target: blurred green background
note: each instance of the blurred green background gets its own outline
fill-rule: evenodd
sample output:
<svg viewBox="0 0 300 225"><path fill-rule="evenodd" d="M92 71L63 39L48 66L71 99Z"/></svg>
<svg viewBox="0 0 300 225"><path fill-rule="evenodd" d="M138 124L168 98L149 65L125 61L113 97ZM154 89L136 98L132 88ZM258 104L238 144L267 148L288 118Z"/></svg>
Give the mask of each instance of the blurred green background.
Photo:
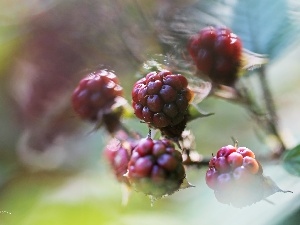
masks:
<svg viewBox="0 0 300 225"><path fill-rule="evenodd" d="M271 202L263 201L239 210L217 202L212 191L204 184L205 169L188 168L187 178L195 187L180 191L169 197L156 201L152 208L150 198L132 191L127 206L122 206L122 190L102 156L102 151L109 138L104 130L93 131L93 125L80 121L72 112L69 101L72 91L82 76L97 68L108 68L114 70L119 77L128 100L132 85L137 79L136 75L143 62L161 53L177 56L185 39L202 26L224 24L231 27L242 38L245 48L261 54L267 54L270 59L267 69L267 78L274 96L283 137L288 148L292 148L300 142L299 119L300 49L298 33L300 25L300 5L295 1L241 1L119 0L92 0L88 1L72 0L32 0L28 1L14 0L1 0L0 5L0 213L0 225L31 225L70 224L74 225L107 224L133 225L138 224L191 224L212 225L217 224L298 225L300 220L300 178L286 173L279 161L263 162L265 176L271 177L281 189L294 191L291 193L276 193L267 199ZM188 125L196 137L196 151L208 157L223 145L232 144L231 136L238 139L240 145L250 147L259 157L268 154L273 144L261 133L242 107L216 98L207 98L200 105L202 110L216 114ZM147 128L136 119L128 119L123 122L133 129L146 136ZM255 87L257 80L255 70L245 80Z"/></svg>

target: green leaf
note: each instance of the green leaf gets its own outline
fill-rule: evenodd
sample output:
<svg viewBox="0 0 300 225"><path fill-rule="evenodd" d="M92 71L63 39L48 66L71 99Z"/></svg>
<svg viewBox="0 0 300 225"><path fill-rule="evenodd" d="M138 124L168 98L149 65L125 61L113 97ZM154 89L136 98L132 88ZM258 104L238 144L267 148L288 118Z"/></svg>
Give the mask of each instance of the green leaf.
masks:
<svg viewBox="0 0 300 225"><path fill-rule="evenodd" d="M300 6L299 1L293 1L279 0L275 1L271 0L255 0L249 1L243 0L237 2L233 10L233 15L231 25L232 29L242 38L244 47L254 52L262 54L268 54L270 58L274 58L282 52L299 37L300 23L299 25L300 17L298 11Z"/></svg>
<svg viewBox="0 0 300 225"><path fill-rule="evenodd" d="M190 104L188 109L189 113L189 115L188 122L199 118L206 117L213 115L215 113L209 113L205 112L198 108L199 107L195 104Z"/></svg>
<svg viewBox="0 0 300 225"><path fill-rule="evenodd" d="M300 176L300 145L299 145L294 148L286 152L286 153L283 158L283 165L286 170L291 174L298 176Z"/></svg>

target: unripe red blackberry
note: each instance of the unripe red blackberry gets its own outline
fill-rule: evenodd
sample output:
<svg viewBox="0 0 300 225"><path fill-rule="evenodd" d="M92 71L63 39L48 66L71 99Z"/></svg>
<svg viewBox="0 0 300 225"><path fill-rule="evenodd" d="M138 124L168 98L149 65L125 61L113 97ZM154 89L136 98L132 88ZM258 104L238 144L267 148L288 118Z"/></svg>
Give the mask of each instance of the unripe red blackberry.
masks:
<svg viewBox="0 0 300 225"><path fill-rule="evenodd" d="M175 145L170 141L166 139L158 140L153 140L150 138L146 138L141 140L133 150L128 166L128 171L127 176L130 182L136 190L155 197L161 197L173 193L179 189L185 177L185 171L183 166L181 153L175 149Z"/></svg>
<svg viewBox="0 0 300 225"><path fill-rule="evenodd" d="M232 205L238 207L242 207L257 202L263 198L263 182L264 178L262 174L262 168L255 158L254 153L250 149L243 147L237 148L231 145L227 145L219 149L215 157L214 155L209 163L209 168L206 174L206 182L209 187L213 189L216 197L219 202Z"/></svg>
<svg viewBox="0 0 300 225"><path fill-rule="evenodd" d="M210 78L213 82L230 86L234 84L237 78L238 72L241 65L242 47L242 43L239 37L233 33L232 33L230 29L222 27L216 28L210 26L204 28L196 35L192 36L188 44L188 51L199 71Z"/></svg>
<svg viewBox="0 0 300 225"><path fill-rule="evenodd" d="M136 116L150 125L156 128L164 128L170 126L174 126L181 123L184 120L187 109L193 95L191 91L188 87L187 79L182 75L173 73L167 70L155 71L149 73L143 78L136 82L132 91L132 105Z"/></svg>
<svg viewBox="0 0 300 225"><path fill-rule="evenodd" d="M119 182L123 182L128 184L128 180L127 179L124 175L127 171L129 159L132 151L132 147L129 142L126 142L122 143L118 140L116 139L112 139L106 146L104 150L104 155L110 166L116 177Z"/></svg>
<svg viewBox="0 0 300 225"><path fill-rule="evenodd" d="M123 90L119 83L117 76L112 72L105 70L99 70L99 71L91 73L81 80L72 95L72 105L74 110L81 118L85 120L94 121L99 123L104 122L107 127L109 131L113 131L116 121L118 121L121 114L120 112L113 112L112 109L113 104L115 104L117 100L122 94Z"/></svg>
<svg viewBox="0 0 300 225"><path fill-rule="evenodd" d="M112 139L106 146L104 150L104 155L108 162L117 179L119 182L123 182L127 184L129 184L127 177L123 175L126 174L128 168L128 164L132 151L132 150L135 146L136 145L134 141L125 141L121 143L120 141L116 139Z"/></svg>

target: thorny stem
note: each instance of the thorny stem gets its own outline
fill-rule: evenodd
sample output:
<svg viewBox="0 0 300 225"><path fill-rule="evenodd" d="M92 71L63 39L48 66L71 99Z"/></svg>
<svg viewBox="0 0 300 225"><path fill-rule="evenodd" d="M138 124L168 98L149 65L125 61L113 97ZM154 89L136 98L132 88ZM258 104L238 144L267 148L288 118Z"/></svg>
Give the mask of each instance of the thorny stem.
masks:
<svg viewBox="0 0 300 225"><path fill-rule="evenodd" d="M277 157L281 155L286 149L285 145L281 137L280 136L278 129L278 118L275 105L270 88L269 87L266 76L265 67L263 66L258 70L259 74L259 77L261 88L263 92L265 105L266 106L267 114L268 129L277 139L280 145L278 151L274 152L274 156Z"/></svg>
<svg viewBox="0 0 300 225"><path fill-rule="evenodd" d="M188 159L188 160L183 161L183 164L186 166L195 166L199 168L202 166L203 166L207 167L209 164L210 158L204 158L200 160L193 160L189 158Z"/></svg>
<svg viewBox="0 0 300 225"><path fill-rule="evenodd" d="M226 87L221 86L217 87L213 93L213 95L240 105L245 107L250 116L262 130L266 132L267 134L272 135L277 138L278 144L277 149L273 150L272 158L279 158L286 149L285 145L280 135L278 128L278 119L275 104L266 78L265 67L263 66L258 69L258 73L260 85L262 91L263 97L263 103L265 107L261 107L256 97L252 95L248 84L246 85L240 82L240 86L236 88Z"/></svg>

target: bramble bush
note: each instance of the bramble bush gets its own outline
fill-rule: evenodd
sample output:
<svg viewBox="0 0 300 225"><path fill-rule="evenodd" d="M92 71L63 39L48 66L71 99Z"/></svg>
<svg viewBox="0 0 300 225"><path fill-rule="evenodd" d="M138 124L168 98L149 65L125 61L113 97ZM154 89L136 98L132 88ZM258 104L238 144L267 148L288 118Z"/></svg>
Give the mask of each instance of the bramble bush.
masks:
<svg viewBox="0 0 300 225"><path fill-rule="evenodd" d="M293 136L298 136L297 103L298 91L300 15L298 1L277 0L228 1L218 0L189 1L173 0L137 1L127 0L17 1L1 1L0 13L4 18L0 27L0 75L1 83L0 116L2 141L0 145L0 224L53 224L53 222L64 224L142 224L146 222L153 224L237 224L253 224L253 219L261 225L273 223L279 225L288 223L299 224L299 202L300 148ZM122 191L122 206L117 192L120 185Z"/></svg>
<svg viewBox="0 0 300 225"><path fill-rule="evenodd" d="M281 190L271 179L263 174L263 169L253 151L246 147L238 147L238 141L233 139L234 146L230 145L222 147L216 152L212 151L212 158L206 162L202 156L198 161L190 157L193 143L181 144L189 141L192 131L186 129L187 123L212 114L203 114L199 109L202 100L211 95L216 95L232 101L236 101L241 105L246 104L249 111L258 122L265 120L265 132L275 136L278 140L278 148L271 157L280 157L286 150L277 129L276 113L267 84L262 86L268 100L266 107L271 118L259 113L256 99L250 97L250 90L238 82L249 70L257 66L262 73L267 61L263 57L259 60L247 50L242 51L242 40L227 27L217 27L209 26L202 29L197 33L190 37L187 43L184 58L190 66L183 69L176 65L168 66L168 59L165 58L164 64L154 60L145 62L140 79L133 85L131 93L132 100L126 101L122 96L122 89L114 72L103 69L92 72L82 79L73 93L72 100L74 110L82 119L93 121L97 130L103 124L113 139L105 149L107 159L117 179L131 188L147 195L152 199L157 199L172 194L180 189L194 186L187 181L186 170L193 165L201 165L200 169L207 169L206 180L207 185L213 190L218 201L238 207L243 207L260 201L277 192L292 192ZM146 138L135 131L126 127L121 121L122 113L129 117L134 116L150 130ZM203 92L201 82L205 83ZM200 90L201 95L196 94Z"/></svg>

